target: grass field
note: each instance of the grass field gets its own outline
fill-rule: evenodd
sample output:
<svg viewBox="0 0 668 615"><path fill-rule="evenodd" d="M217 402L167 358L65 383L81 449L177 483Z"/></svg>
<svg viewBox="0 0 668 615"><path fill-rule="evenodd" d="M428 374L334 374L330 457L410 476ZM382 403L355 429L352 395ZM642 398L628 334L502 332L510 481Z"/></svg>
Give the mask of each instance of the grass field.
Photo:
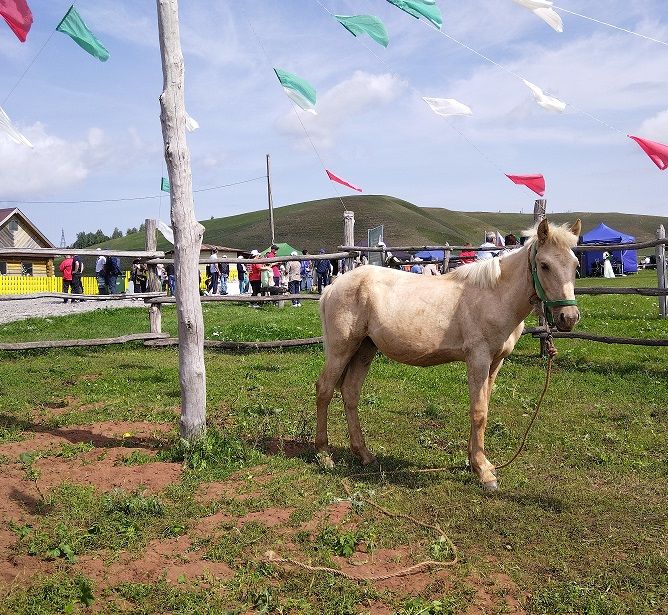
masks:
<svg viewBox="0 0 668 615"><path fill-rule="evenodd" d="M465 368L460 363L420 370L376 358L363 391L360 413L370 448L377 453L381 470L449 467L441 474L375 474L377 467L362 471L349 454L341 400L334 398L329 428L338 466L328 473L313 462L314 384L323 361L320 347L270 352L206 353L209 436L202 448L184 452L176 438L179 407L178 358L175 349L148 349L138 345L112 348L2 353L0 368L0 518L0 613L359 613L412 615L445 613L644 614L668 613L668 352L664 349L557 340L559 352L550 389L526 450L516 463L501 472L499 493L486 495L465 467L468 424ZM537 341L524 337L503 368L493 394L487 436L488 457L498 463L512 455L543 382L545 364L537 355ZM208 339L259 340L319 335L316 303L298 310L205 304L205 330ZM582 332L667 339L668 323L657 318L657 299L630 296L580 297ZM115 335L148 330L145 307L15 323L0 327L1 341ZM378 574L430 558L451 559L451 551L435 536L406 520L385 518L362 500L442 526L461 553L458 566L384 582L362 583L265 562L267 550L316 565L333 566L354 574ZM650 272L613 281L620 285L652 286L655 280ZM163 329L176 333L174 310L164 309ZM353 498L347 498L340 479L361 472L353 481Z"/></svg>

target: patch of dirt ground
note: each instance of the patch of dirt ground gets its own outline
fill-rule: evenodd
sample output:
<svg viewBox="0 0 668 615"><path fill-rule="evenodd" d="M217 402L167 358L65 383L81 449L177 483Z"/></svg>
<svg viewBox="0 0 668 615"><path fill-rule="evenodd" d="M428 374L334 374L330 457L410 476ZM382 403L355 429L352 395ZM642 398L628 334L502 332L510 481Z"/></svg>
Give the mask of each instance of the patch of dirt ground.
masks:
<svg viewBox="0 0 668 615"><path fill-rule="evenodd" d="M152 455L163 445L173 428L170 424L116 422L110 421L92 425L51 428L35 424L32 439L0 445L0 453L9 459L0 474L0 587L29 584L35 575L63 570L70 574L79 572L91 578L98 589L115 586L123 582L152 582L164 577L171 584L211 577L229 579L235 574L225 563L203 560L205 550L196 547L199 539L209 539L254 521L272 528L282 536L278 555L302 561L307 559L291 540L297 531L316 532L325 525L342 526L352 522L350 502L336 502L320 510L307 522L298 527L290 525L293 508L273 507L239 516L220 511L195 521L187 536L152 540L141 553L101 551L80 556L75 564L68 564L62 560L48 561L16 553L17 536L9 528L10 520L19 525L37 523L38 504L43 494L65 482L93 486L102 492L117 488L129 491L142 489L155 494L180 480L182 469L178 463L155 462L138 465L125 465L122 460L135 452ZM524 597L511 578L499 571L483 578L472 574L463 581L471 589L472 599L464 615L489 615L499 612L523 615L520 599ZM263 486L272 479L263 465L235 473L226 480L201 485L196 495L197 502L205 506L224 500L245 500L262 495ZM421 557L409 546L392 549L377 549L371 554L357 551L351 558L335 557L336 565L343 571L356 577L376 576L398 571L415 563ZM401 599L421 593L439 598L452 587L451 569L444 568L376 582L375 586ZM32 464L39 474L36 483L26 477L25 467L18 461L19 454L34 451L46 453ZM57 454L63 444L91 443L93 448L69 458ZM365 606L375 615L385 615L395 612L380 600ZM287 564L288 571L295 567Z"/></svg>

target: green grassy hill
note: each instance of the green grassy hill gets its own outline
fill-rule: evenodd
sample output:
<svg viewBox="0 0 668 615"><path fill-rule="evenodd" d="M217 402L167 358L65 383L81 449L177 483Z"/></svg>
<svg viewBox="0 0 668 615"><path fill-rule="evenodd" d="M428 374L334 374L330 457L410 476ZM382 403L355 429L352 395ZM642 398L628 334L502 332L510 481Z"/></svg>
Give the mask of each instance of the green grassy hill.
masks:
<svg viewBox="0 0 668 615"><path fill-rule="evenodd" d="M474 245L481 243L485 230L499 229L503 233L518 232L532 225L532 214L478 212L463 212L437 208L422 208L400 199L381 195L365 195L331 199L325 199L294 204L278 208L274 210L276 239L313 252L322 247L332 250L343 241L343 210L349 209L355 212L355 238L357 243L365 241L367 229L383 224L387 245L440 245L448 242L453 245L471 241ZM270 241L269 217L267 209L228 217L202 221L206 229L203 242L248 250L255 248L262 250L268 246ZM568 214L555 214L549 218L556 222L572 222L579 217L586 232L601 222L635 236L639 240L652 239L659 224L668 225L668 217L643 216L632 214L575 212ZM137 233L106 242L99 246L122 249L144 249L144 233ZM170 245L159 234L158 249L169 249Z"/></svg>

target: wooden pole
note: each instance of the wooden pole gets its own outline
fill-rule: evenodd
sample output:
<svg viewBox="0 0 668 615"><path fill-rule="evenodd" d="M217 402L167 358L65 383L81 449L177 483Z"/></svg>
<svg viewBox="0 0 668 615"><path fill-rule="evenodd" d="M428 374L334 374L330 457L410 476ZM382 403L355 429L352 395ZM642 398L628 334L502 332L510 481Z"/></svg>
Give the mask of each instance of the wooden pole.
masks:
<svg viewBox="0 0 668 615"><path fill-rule="evenodd" d="M152 251L156 251L157 247L157 221L154 219L145 219L145 249L147 252ZM153 264L148 264L148 292L157 292L161 291L159 278L157 274L157 266Z"/></svg>
<svg viewBox="0 0 668 615"><path fill-rule="evenodd" d="M275 242L274 212L273 211L273 199L271 187L270 164L270 156L268 153L266 156L267 184L267 189L268 203L270 218L270 222L271 242L272 246Z"/></svg>
<svg viewBox="0 0 668 615"><path fill-rule="evenodd" d="M190 155L186 140L186 117L184 97L184 62L180 41L178 11L178 0L157 0L158 24L163 74L163 91L160 96L161 118L165 156L170 183L171 222L175 237L174 258L176 285L175 293L179 343L179 378L181 390L181 406L180 431L181 437L191 442L200 439L206 430L206 380L203 343L204 326L199 291L199 277L198 264L204 228L196 219L194 212Z"/></svg>
<svg viewBox="0 0 668 615"><path fill-rule="evenodd" d="M349 245L354 244L354 228L355 220L353 211L344 211L344 244ZM346 267L346 271L351 271L354 266L354 259L350 256L345 259Z"/></svg>
<svg viewBox="0 0 668 615"><path fill-rule="evenodd" d="M667 285L666 256L666 249L665 244L660 244L655 247L656 262L657 270L658 286L659 290L665 290ZM659 314L660 318L666 318L668 313L668 297L664 296L659 296ZM665 239L665 229L663 225L660 225L656 232L657 240Z"/></svg>
<svg viewBox="0 0 668 615"><path fill-rule="evenodd" d="M536 199L534 205L534 226L537 227L542 220L546 218L546 213L547 199ZM548 355L548 343L546 338L540 338L540 355L543 357ZM539 326L543 328L547 326L546 320L542 313L538 315Z"/></svg>
<svg viewBox="0 0 668 615"><path fill-rule="evenodd" d="M444 254L442 266L443 270L443 274L447 273L449 269L449 262L451 254L451 250L449 249L445 249ZM445 246L449 248L447 241Z"/></svg>

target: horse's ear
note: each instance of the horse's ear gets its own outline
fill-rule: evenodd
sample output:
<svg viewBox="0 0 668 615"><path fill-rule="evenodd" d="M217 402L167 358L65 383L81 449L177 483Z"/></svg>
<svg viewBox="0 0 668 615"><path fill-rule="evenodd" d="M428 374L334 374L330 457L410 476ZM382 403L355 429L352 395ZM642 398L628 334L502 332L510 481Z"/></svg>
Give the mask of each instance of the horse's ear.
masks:
<svg viewBox="0 0 668 615"><path fill-rule="evenodd" d="M581 220L577 219L576 223L571 227L571 231L575 236L579 238L581 233Z"/></svg>
<svg viewBox="0 0 668 615"><path fill-rule="evenodd" d="M540 222L537 231L537 238L540 243L544 243L547 239L549 235L549 224L546 218Z"/></svg>

